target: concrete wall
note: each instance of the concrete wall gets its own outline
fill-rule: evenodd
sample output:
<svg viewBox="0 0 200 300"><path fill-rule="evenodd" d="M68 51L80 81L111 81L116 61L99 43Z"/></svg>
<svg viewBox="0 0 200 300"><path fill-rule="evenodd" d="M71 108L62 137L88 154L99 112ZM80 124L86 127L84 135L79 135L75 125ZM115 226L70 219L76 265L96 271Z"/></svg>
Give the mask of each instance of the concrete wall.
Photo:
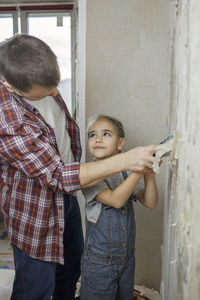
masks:
<svg viewBox="0 0 200 300"><path fill-rule="evenodd" d="M169 177L168 186L166 190L165 213L165 228L163 254L162 291L162 299L167 300L181 300L200 299L200 240L199 236L200 220L200 200L199 202L200 188L199 180L200 176L200 163L199 159L200 145L200 89L199 89L200 77L200 2L196 0L183 0L181 1L171 1L172 6L173 26L172 30L173 34L171 58L171 99L170 104L171 130L179 134L179 144L177 158L173 162L172 170L169 169Z"/></svg>
<svg viewBox="0 0 200 300"><path fill-rule="evenodd" d="M86 53L86 120L92 115L98 113L106 113L121 119L125 127L127 139L126 149L136 146L160 142L168 133L169 65L169 1L162 0L87 0L87 16ZM164 163L160 174L157 178L159 193L159 203L156 209L151 211L138 204L136 206L137 237L136 244L136 282L159 290L160 284L161 254L160 247L162 243L164 190L166 178L165 167Z"/></svg>

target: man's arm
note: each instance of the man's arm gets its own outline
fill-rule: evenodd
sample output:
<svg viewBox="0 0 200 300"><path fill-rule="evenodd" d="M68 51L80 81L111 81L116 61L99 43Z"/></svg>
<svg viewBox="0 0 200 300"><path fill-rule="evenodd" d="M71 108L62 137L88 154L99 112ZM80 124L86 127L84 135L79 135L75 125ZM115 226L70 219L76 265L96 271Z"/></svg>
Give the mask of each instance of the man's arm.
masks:
<svg viewBox="0 0 200 300"><path fill-rule="evenodd" d="M155 153L155 149L157 145L152 145L144 147L137 147L131 150L124 153L121 153L106 159L88 163L82 164L80 166L80 171L79 175L81 187L88 187L93 185L107 178L120 172L129 170L138 173L143 174L152 170L152 165L155 159L153 155Z"/></svg>
<svg viewBox="0 0 200 300"><path fill-rule="evenodd" d="M131 195L135 188L138 182L143 175L138 173L131 173L127 178L126 180L121 183L118 187L113 190L109 189L105 189L96 196L96 200L106 205L116 208L120 208L124 205Z"/></svg>
<svg viewBox="0 0 200 300"><path fill-rule="evenodd" d="M25 119L20 116L16 115L17 121L13 122L9 119L14 115L14 111L9 111L5 117L9 126L5 126L5 122L1 121L0 140L0 156L10 165L24 173L28 177L39 181L42 186L48 186L55 190L66 192L70 192L85 187L93 185L109 177L122 171L131 170L137 172L144 172L147 170L152 169L152 165L154 161L153 155L155 151L156 145L135 148L127 152L118 154L115 156L100 161L83 164L80 165L78 161L70 164L64 164L61 160L57 151L53 145L49 142L49 138L44 135L43 131L38 128L36 123L31 124Z"/></svg>

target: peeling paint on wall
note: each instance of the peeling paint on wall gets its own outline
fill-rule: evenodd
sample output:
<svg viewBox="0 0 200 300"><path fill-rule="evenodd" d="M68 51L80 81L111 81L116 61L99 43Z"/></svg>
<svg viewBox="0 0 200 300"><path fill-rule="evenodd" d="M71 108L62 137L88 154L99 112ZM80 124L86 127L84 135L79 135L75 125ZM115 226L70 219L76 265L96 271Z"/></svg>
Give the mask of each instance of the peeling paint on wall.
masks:
<svg viewBox="0 0 200 300"><path fill-rule="evenodd" d="M200 75L200 2L193 0L172 1L175 18L173 31L174 33L172 45L171 94L170 114L171 122L171 131L178 131L180 135L179 151L177 159L174 160L173 169L169 171L169 178L165 208L165 227L163 253L163 266L161 292L163 300L181 300L200 299L200 238L199 234L200 226L200 202L199 198L200 192L200 117L200 91L199 87Z"/></svg>

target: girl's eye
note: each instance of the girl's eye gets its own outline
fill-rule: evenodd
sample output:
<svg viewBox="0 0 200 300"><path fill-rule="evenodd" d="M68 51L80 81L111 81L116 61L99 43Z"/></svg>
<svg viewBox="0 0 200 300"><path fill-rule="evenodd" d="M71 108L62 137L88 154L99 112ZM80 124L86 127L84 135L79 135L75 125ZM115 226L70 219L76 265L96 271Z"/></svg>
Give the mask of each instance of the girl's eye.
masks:
<svg viewBox="0 0 200 300"><path fill-rule="evenodd" d="M105 131L104 136L110 136L112 135L108 132L106 132Z"/></svg>
<svg viewBox="0 0 200 300"><path fill-rule="evenodd" d="M88 138L91 138L95 136L95 133L89 133Z"/></svg>

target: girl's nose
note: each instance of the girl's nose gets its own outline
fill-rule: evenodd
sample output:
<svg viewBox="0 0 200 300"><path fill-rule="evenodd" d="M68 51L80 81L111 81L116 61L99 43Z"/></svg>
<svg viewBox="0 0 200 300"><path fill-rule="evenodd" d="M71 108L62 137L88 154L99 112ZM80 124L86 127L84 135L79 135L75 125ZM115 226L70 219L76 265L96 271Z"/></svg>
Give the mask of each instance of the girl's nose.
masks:
<svg viewBox="0 0 200 300"><path fill-rule="evenodd" d="M96 138L96 143L102 143L102 138L98 136Z"/></svg>

